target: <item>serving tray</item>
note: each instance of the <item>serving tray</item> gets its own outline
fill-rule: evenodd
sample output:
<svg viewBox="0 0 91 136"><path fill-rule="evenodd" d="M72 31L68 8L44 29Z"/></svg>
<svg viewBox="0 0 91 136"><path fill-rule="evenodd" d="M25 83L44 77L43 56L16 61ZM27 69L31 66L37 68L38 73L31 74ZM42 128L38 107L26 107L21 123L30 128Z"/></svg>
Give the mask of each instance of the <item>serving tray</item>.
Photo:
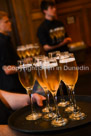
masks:
<svg viewBox="0 0 91 136"><path fill-rule="evenodd" d="M66 126L62 127L54 127L51 125L51 121L44 121L42 118L35 121L27 121L25 118L26 116L30 114L30 106L27 106L19 110L18 110L12 114L9 118L8 123L10 127L14 129L22 132L31 133L43 133L56 131L60 131L70 129L81 126L82 125L84 125L88 123L91 123L91 96L76 96L77 104L81 109L81 111L85 113L87 116L84 120L76 121L72 121L68 118L69 116L70 115L64 112L64 108L59 108L60 112L62 116L62 117L66 117L68 120L68 124ZM45 107L39 108L41 107L36 106L36 110L37 112L40 111L41 113L42 108L43 108ZM60 98L57 99L60 100Z"/></svg>

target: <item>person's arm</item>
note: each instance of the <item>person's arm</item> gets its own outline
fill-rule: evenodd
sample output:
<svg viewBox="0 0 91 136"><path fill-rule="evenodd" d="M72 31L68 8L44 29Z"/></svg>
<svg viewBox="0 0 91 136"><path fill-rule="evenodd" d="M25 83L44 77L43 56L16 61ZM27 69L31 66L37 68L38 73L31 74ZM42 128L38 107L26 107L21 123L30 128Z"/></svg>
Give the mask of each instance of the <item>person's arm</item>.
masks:
<svg viewBox="0 0 91 136"><path fill-rule="evenodd" d="M7 125L0 125L0 136L26 136L27 134L26 133L22 133L18 131L16 131L13 129L12 129Z"/></svg>
<svg viewBox="0 0 91 136"><path fill-rule="evenodd" d="M9 108L13 109L14 110L21 108L29 104L30 104L30 100L29 95L25 94L20 94L7 92L2 90L0 90L0 98L3 103ZM35 94L32 95L33 101L33 102L37 102L38 106L43 106L43 100L47 99L45 97L35 93Z"/></svg>
<svg viewBox="0 0 91 136"><path fill-rule="evenodd" d="M70 43L71 41L72 43L72 39L69 37L68 37L64 39L64 41L59 43L59 44L52 46L51 46L47 44L46 43L43 47L45 51L50 51L54 49L58 48L65 45L66 44Z"/></svg>

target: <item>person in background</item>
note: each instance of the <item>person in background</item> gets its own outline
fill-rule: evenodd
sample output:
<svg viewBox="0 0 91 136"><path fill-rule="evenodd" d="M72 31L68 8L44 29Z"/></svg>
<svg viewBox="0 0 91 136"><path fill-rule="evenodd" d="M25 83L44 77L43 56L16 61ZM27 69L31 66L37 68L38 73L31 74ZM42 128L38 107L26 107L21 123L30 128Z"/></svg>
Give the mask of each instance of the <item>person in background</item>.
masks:
<svg viewBox="0 0 91 136"><path fill-rule="evenodd" d="M42 45L44 50L46 53L47 55L50 52L55 51L59 51L63 52L64 51L68 51L68 49L67 44L71 42L73 40L70 37L69 38L66 32L62 41L62 39L57 39L54 35L54 39L53 36L53 31L54 31L58 32L59 28L64 28L64 24L60 21L55 18L57 18L56 11L55 3L51 1L43 0L41 3L41 10L44 15L45 19L41 24L38 29L37 34L37 36L41 45Z"/></svg>
<svg viewBox="0 0 91 136"><path fill-rule="evenodd" d="M56 9L55 4L53 1L43 0L41 3L40 8L41 6L41 10L44 15L45 19L41 24L38 29L37 34L37 36L41 45L42 45L44 50L47 56L49 52L58 51L62 52L67 51L68 51L67 43L68 45L71 41L72 43L72 40L67 34L65 31L65 28L63 23L57 19ZM60 38L58 39L57 39L53 32L56 32L54 33L58 34L59 29L64 29L63 31L65 32L63 38L58 37ZM61 81L63 92L64 90L64 94L66 95L68 94L67 91L65 84L62 82Z"/></svg>
<svg viewBox="0 0 91 136"><path fill-rule="evenodd" d="M30 104L30 99L29 95L25 94L14 93L3 91L5 90L0 90L0 124L7 124L9 116L11 115L13 111L14 111ZM36 93L35 92L32 96L33 100L34 103L35 101L38 105L39 106L43 106L43 100L45 100L45 97Z"/></svg>
<svg viewBox="0 0 91 136"><path fill-rule="evenodd" d="M11 36L10 38L9 34L12 30L11 23L7 13L2 11L0 11L0 89L9 91L13 92L17 92L24 93L26 92L24 88L22 86L19 81L17 72L15 68L16 68L17 60L20 58L17 55L16 51L14 50L13 45L11 41Z"/></svg>

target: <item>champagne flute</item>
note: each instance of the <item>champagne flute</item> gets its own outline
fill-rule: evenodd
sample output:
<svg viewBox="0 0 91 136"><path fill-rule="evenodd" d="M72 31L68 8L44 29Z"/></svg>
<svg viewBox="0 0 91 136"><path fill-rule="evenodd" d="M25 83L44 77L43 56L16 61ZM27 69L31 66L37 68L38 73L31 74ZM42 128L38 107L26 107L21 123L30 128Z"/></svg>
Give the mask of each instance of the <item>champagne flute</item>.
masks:
<svg viewBox="0 0 91 136"><path fill-rule="evenodd" d="M65 36L65 28L63 27L59 27L59 41L62 42L64 40Z"/></svg>
<svg viewBox="0 0 91 136"><path fill-rule="evenodd" d="M69 91L70 90L72 98L72 105L73 109L72 107L73 112L69 117L70 119L75 120L80 120L85 118L86 116L84 113L80 112L79 108L77 106L75 96L75 90L74 92L75 85L78 79L78 73L76 61L74 56L71 52L71 54L69 54L69 57L62 60L61 61L61 66L63 70L62 71L61 76L62 74L62 79L68 87ZM67 107L65 110L68 111L66 110L70 110L70 107Z"/></svg>
<svg viewBox="0 0 91 136"><path fill-rule="evenodd" d="M41 113L37 113L34 111L32 97L32 93L30 92L32 92L35 81L36 76L36 72L34 68L32 63L30 63L32 62L28 60L30 59L23 59L25 60L18 61L18 73L19 79L22 85L26 90L30 97L31 101L31 114L26 117L26 120L36 120L40 118L41 118L42 114Z"/></svg>
<svg viewBox="0 0 91 136"><path fill-rule="evenodd" d="M59 51L54 51L56 52L52 52L48 53L49 58L56 58L59 68L61 68L60 66L59 59L60 61L60 57L61 59L69 57L68 56L69 52L62 52L62 53ZM68 101L65 101L63 93L62 85L63 85L61 81L62 77L61 75L60 78L61 76L59 89L61 97L61 102L58 103L58 106L61 107L65 107L70 104L69 103Z"/></svg>
<svg viewBox="0 0 91 136"><path fill-rule="evenodd" d="M17 53L20 58L21 59L26 57L25 50L26 52L26 48L23 44L22 46L18 46L17 49Z"/></svg>
<svg viewBox="0 0 91 136"><path fill-rule="evenodd" d="M43 61L41 69L41 74L40 74L42 77L42 81L45 89L43 90L47 90L46 92L47 99L47 103L48 113L43 116L43 119L48 120L46 121L51 120L56 117L56 115L53 111L55 110L55 107L50 107L49 102L49 93L51 92L48 91L49 89L47 84L46 83L46 79L47 81L46 76L46 70L45 72L46 68L46 65L49 65L49 61L47 57L47 60L46 57ZM43 110L44 112L44 109Z"/></svg>
<svg viewBox="0 0 91 136"><path fill-rule="evenodd" d="M50 37L52 40L52 44L56 43L55 42L55 37L54 30L52 28L49 32Z"/></svg>
<svg viewBox="0 0 91 136"><path fill-rule="evenodd" d="M40 47L38 43L35 43L34 46L35 50L36 50L35 54L37 57L40 53Z"/></svg>
<svg viewBox="0 0 91 136"><path fill-rule="evenodd" d="M28 48L29 56L29 57L33 57L34 56L33 49L33 44L29 44L29 50Z"/></svg>
<svg viewBox="0 0 91 136"><path fill-rule="evenodd" d="M22 58L22 51L19 45L17 48L17 55L18 55L21 60Z"/></svg>
<svg viewBox="0 0 91 136"><path fill-rule="evenodd" d="M37 56L39 57L35 57L35 60L36 64L35 64L37 68L37 75L36 73L37 80L43 89L45 93L46 97L46 107L43 109L42 110L43 113L47 113L49 114L45 114L43 117L43 119L47 120L47 121L52 119L53 115L51 112L52 111L56 109L52 107L50 107L49 100L49 92L47 87L44 81L44 77L45 75L43 73L42 65L47 62L48 62L47 59L48 61L48 57L44 56Z"/></svg>
<svg viewBox="0 0 91 136"><path fill-rule="evenodd" d="M60 73L60 77L61 77L60 80L60 88L59 86L61 98L61 102L58 103L58 106L61 107L65 107L69 105L69 101L66 101L64 97L63 89L62 88L63 84L62 79L62 74ZM61 60L62 60L69 57L69 52L65 51L67 52L61 52L59 59L59 64L58 62L59 65L60 71L61 73L62 69L62 68L60 64Z"/></svg>
<svg viewBox="0 0 91 136"><path fill-rule="evenodd" d="M26 57L29 57L27 58L31 57L31 49L33 45L34 44L27 44L26 47Z"/></svg>
<svg viewBox="0 0 91 136"><path fill-rule="evenodd" d="M42 77L42 69L41 71L42 62L40 61L38 61L35 65L37 69L36 76L36 78L38 82L43 89L45 93L47 99L46 100L46 106L43 110L42 108L42 112L49 112L49 108L48 99L47 97L48 89L45 84Z"/></svg>
<svg viewBox="0 0 91 136"><path fill-rule="evenodd" d="M67 124L68 120L66 118L62 118L59 112L59 110L57 104L57 94L56 96L59 85L60 81L59 72L57 68L58 65L56 59L52 58L54 59L50 59L49 62L49 64L45 66L44 65L42 66L46 69L44 69L45 75L46 80L45 80L47 87L48 85L49 90L51 93L53 97L55 105L56 113L56 117L52 120L51 124L55 127L63 126Z"/></svg>
<svg viewBox="0 0 91 136"><path fill-rule="evenodd" d="M67 108L65 108L65 110L66 112L70 113L74 111L73 101L72 101L72 92L69 86L70 83L68 83L68 81L71 82L71 80L68 79L68 74L67 73L69 73L71 75L69 77L74 79L72 74L76 74L78 76L78 74L76 74L77 71L75 72L75 70L73 70L73 72L69 70L66 70L66 67L69 66L69 64L71 60L70 60L70 52L67 57L63 57L63 56L60 59L59 63L62 70L60 71L61 72L60 74L61 74L62 80L66 85L69 94L69 100L70 100L70 102L69 105L67 106ZM79 108L78 106L77 108ZM68 60L68 63L67 60ZM75 84L75 81L74 84ZM74 72L74 73L73 73Z"/></svg>

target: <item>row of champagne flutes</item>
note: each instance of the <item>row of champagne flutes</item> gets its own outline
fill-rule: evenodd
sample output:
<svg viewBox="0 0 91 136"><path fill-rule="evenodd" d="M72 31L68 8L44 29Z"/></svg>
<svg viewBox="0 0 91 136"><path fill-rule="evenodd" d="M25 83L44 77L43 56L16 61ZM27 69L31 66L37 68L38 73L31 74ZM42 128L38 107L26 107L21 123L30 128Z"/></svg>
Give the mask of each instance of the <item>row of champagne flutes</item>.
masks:
<svg viewBox="0 0 91 136"><path fill-rule="evenodd" d="M55 127L67 125L68 119L62 117L59 111L57 103L57 91L60 85L61 80L65 83L69 91L70 93L71 91L70 99L70 103L68 107L67 108L72 109L74 110L72 111L71 109L72 114L70 114L69 118L73 120L78 120L83 119L87 116L79 110L81 108L77 108L75 96L74 88L78 78L78 70L76 69L77 67L74 55L67 52L63 53L57 52L53 53L51 53L49 54L49 58L44 56L35 57L34 62L29 59L29 58L22 60L18 61L18 73L20 81L23 86L27 91L31 99L31 107L32 113L25 118L28 120L35 120L40 118L41 117L46 120L52 120L51 123ZM47 113L45 108L44 110L43 108L42 112L46 112L46 114L42 115L41 113L37 113L33 110L33 106L31 93L34 85L35 80L37 80L44 90L47 96ZM54 108L49 106L49 91L52 95L54 100L55 108L56 113L53 112ZM73 70L69 70L65 71L64 68L65 65L69 67L75 67L75 69ZM68 111L67 109L66 111ZM72 108L71 107L72 105Z"/></svg>
<svg viewBox="0 0 91 136"><path fill-rule="evenodd" d="M38 43L34 43L36 44L32 44L22 45L17 47L17 53L20 58L21 59L29 57L33 57L39 55L40 51L40 47L39 47Z"/></svg>
<svg viewBox="0 0 91 136"><path fill-rule="evenodd" d="M51 29L50 29L49 33L53 43L55 42L56 39L56 42L60 42L63 41L63 40L65 36L65 31L64 27L57 27L59 28Z"/></svg>

